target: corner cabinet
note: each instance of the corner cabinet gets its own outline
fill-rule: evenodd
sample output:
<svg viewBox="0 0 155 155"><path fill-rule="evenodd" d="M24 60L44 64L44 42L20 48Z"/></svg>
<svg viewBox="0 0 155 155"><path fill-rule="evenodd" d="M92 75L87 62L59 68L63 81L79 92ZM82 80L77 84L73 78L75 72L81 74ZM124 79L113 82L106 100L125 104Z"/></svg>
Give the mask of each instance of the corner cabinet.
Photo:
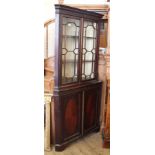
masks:
<svg viewBox="0 0 155 155"><path fill-rule="evenodd" d="M101 94L102 82L98 80L98 65L99 43L100 21L102 15L97 13L91 12L70 7L63 5L55 5L56 15L55 26L55 66L54 107L54 135L55 151L61 151L65 148L67 144L91 132L95 131L99 131L100 126L99 119L100 108L101 98Z"/></svg>

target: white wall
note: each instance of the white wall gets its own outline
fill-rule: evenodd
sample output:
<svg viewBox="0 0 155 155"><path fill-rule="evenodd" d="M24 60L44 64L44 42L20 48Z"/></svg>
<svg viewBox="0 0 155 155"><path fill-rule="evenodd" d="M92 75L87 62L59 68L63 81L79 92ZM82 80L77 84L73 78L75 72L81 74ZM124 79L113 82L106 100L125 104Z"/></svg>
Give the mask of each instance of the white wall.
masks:
<svg viewBox="0 0 155 155"><path fill-rule="evenodd" d="M58 0L44 0L44 21L46 21L55 17L55 13L54 4L58 3Z"/></svg>
<svg viewBox="0 0 155 155"><path fill-rule="evenodd" d="M54 47L55 43L55 24L53 23L54 24L50 24L48 27L48 33L49 31L48 36L48 49L49 53L48 51L48 57L50 57L54 56L54 51L55 45Z"/></svg>
<svg viewBox="0 0 155 155"><path fill-rule="evenodd" d="M65 5L66 4L102 4L108 0L77 0L79 1L75 0L64 0ZM78 2L79 3L77 3L77 2Z"/></svg>

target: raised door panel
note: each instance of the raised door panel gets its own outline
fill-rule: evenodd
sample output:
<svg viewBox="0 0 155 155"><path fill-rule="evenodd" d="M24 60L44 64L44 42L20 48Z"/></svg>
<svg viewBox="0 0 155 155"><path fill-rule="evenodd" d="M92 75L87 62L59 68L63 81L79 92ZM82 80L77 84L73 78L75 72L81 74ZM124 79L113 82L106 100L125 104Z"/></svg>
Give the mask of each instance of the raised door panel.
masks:
<svg viewBox="0 0 155 155"><path fill-rule="evenodd" d="M63 124L63 141L66 141L71 139L75 137L77 137L81 135L81 93L75 93L67 95L66 95L62 97L63 105L63 117L62 115L63 122L62 120Z"/></svg>
<svg viewBox="0 0 155 155"><path fill-rule="evenodd" d="M85 91L84 96L84 133L88 132L94 129L94 127L95 129L97 124L98 110L98 97L99 95L97 89L91 89L87 91Z"/></svg>

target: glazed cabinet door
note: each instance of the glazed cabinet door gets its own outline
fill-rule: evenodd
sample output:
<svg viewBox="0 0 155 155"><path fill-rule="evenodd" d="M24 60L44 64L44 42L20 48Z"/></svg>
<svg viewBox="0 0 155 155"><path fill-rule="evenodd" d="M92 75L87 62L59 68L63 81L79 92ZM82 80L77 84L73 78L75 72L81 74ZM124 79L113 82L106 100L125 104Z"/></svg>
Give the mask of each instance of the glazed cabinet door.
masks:
<svg viewBox="0 0 155 155"><path fill-rule="evenodd" d="M71 93L67 95L65 95L61 97L62 101L62 107L63 105L62 114L62 120L63 136L63 141L67 141L71 139L73 139L77 137L81 136L81 111L82 106L81 101L81 93L79 92L74 92L76 93Z"/></svg>
<svg viewBox="0 0 155 155"><path fill-rule="evenodd" d="M62 37L61 35L62 43L62 47L61 58L62 63L61 70L62 70L61 77L61 84L63 85L71 83L77 83L78 81L79 72L78 74L79 66L79 60L80 42L80 18L76 18L65 16L63 16L62 19Z"/></svg>
<svg viewBox="0 0 155 155"><path fill-rule="evenodd" d="M97 65L96 60L97 62L98 43L97 34L98 36L98 23L94 22L96 21L91 21L84 19L83 24L83 38L82 55L82 81L92 80L96 78L97 78L97 72L96 74L97 69Z"/></svg>
<svg viewBox="0 0 155 155"><path fill-rule="evenodd" d="M93 130L97 130L99 127L99 117L100 101L100 93L98 88L92 88L94 89L90 89L85 91L83 97L84 95L84 125L83 123L84 127L84 134L92 131Z"/></svg>

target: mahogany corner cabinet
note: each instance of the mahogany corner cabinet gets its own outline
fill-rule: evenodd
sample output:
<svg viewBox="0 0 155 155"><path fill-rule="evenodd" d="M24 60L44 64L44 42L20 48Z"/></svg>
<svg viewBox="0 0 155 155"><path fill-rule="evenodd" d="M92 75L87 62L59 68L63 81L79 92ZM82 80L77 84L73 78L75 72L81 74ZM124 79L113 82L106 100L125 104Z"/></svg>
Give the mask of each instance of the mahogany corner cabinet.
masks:
<svg viewBox="0 0 155 155"><path fill-rule="evenodd" d="M102 82L98 80L98 66L99 44L100 23L102 15L97 13L70 7L63 5L55 5L55 71L54 92L53 90L54 98L54 143L56 151L60 151L64 150L67 145L72 142L90 133L99 131L100 125L99 118L100 112L101 96L102 86Z"/></svg>

